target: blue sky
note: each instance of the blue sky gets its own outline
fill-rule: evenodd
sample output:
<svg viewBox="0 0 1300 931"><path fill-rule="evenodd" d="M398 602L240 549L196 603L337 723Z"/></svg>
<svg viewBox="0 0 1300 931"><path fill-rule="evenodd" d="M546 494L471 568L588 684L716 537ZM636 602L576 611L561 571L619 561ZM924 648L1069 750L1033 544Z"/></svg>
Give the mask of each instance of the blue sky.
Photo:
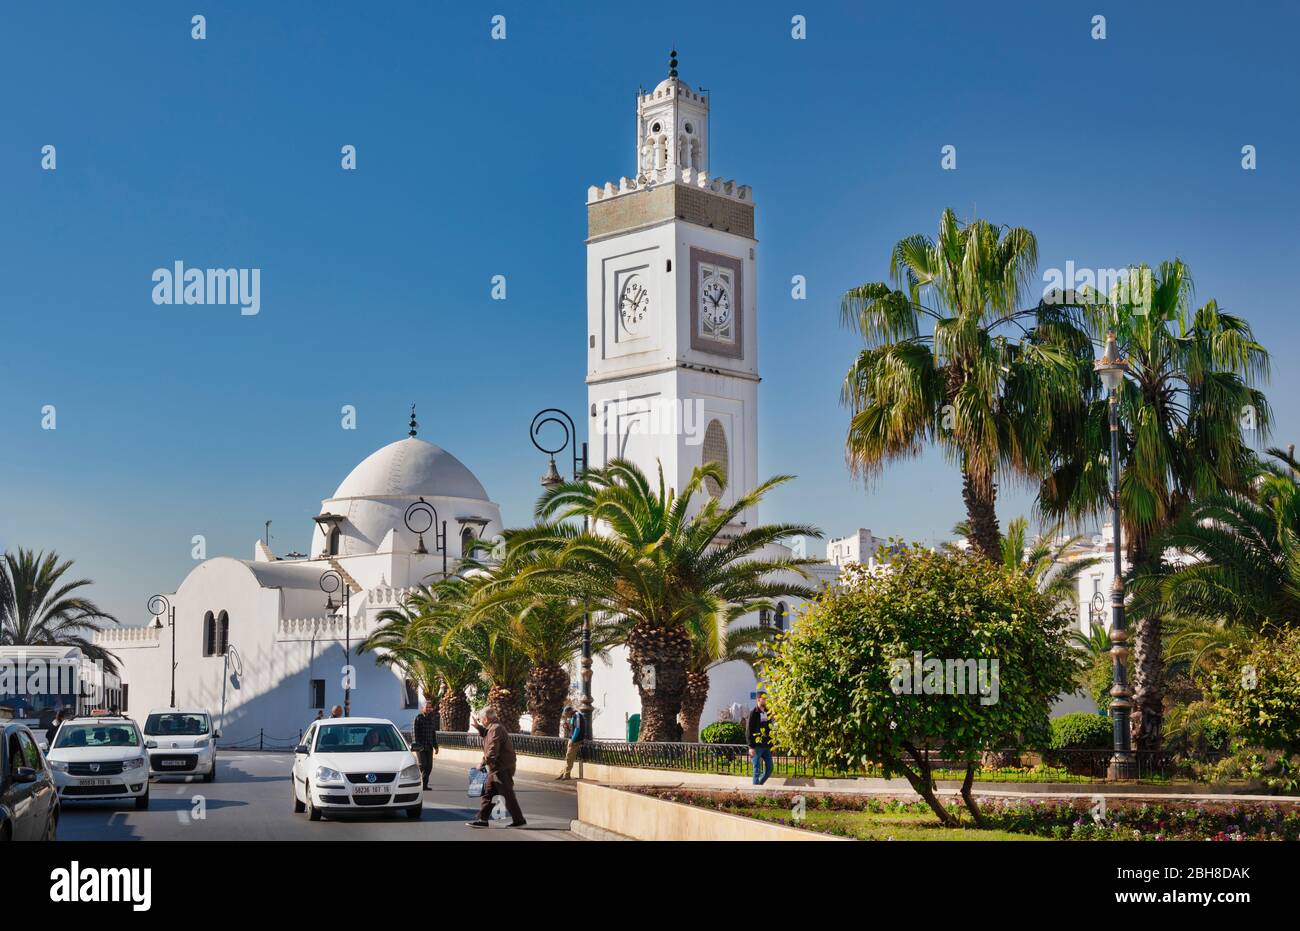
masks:
<svg viewBox="0 0 1300 931"><path fill-rule="evenodd" d="M841 452L846 419L836 394L855 342L838 324L838 297L849 286L884 277L891 243L912 232L933 233L943 207L1035 231L1041 267L1113 267L1180 256L1190 264L1199 294L1247 317L1274 356L1275 441L1300 437L1293 273L1299 267L1295 42L1300 16L1294 3L944 2L911 5L692 3L679 16L641 4L435 3L8 3L0 4L0 419L0 545L58 549L96 582L95 597L127 623L141 623L149 594L173 590L191 566L191 536L205 534L209 554L248 557L268 518L277 552L307 549L311 514L359 459L404 434L409 402L420 403L421 435L449 449L476 472L512 523L528 520L544 463L527 440L533 411L554 404L579 415L585 403L585 189L633 171L634 90L661 80L675 43L683 79L711 91L711 169L753 187L759 213L760 472L800 476L770 502L766 518L809 520L838 536L864 525L879 534L940 539L962 514L958 475L936 455L893 466L868 490L848 477ZM261 313L242 317L236 307L153 305L151 272L178 260L197 266L261 268ZM1029 494L1004 495L1001 518L1029 512ZM359 170L340 170L341 145L357 145ZM191 13L207 15L208 39L191 40ZM508 301L490 300L491 276L507 276ZM57 171L40 170L41 146L57 145ZM358 430L339 429L342 405L357 406ZM957 171L940 170L941 146L957 146ZM808 300L790 300L790 277L807 277ZM491 41L490 17L505 14L508 39ZM1258 171L1241 170L1241 147L1257 146ZM792 14L807 15L807 40L790 38ZM41 430L42 406L57 407L57 430ZM1095 13L1107 16L1107 39L1089 37Z"/></svg>

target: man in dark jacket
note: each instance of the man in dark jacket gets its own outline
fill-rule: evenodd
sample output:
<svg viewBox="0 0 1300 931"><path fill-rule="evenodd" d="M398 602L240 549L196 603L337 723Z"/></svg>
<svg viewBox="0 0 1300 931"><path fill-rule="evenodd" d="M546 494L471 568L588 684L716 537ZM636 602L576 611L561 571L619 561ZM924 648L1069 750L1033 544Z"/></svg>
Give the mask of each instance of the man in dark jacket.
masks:
<svg viewBox="0 0 1300 931"><path fill-rule="evenodd" d="M498 721L495 709L489 706L484 713L485 727L475 724L484 736L482 766L488 773L477 818L467 823L471 826L483 828L488 827L488 820L497 797L502 798L512 818L511 827L523 827L526 823L513 787L513 780L516 769L516 756L507 731Z"/></svg>
<svg viewBox="0 0 1300 931"><path fill-rule="evenodd" d="M416 754L423 781L423 789L428 790L433 755L438 752L437 733L440 723L437 711L432 701L426 701L420 714L415 717L412 730L413 734L412 748Z"/></svg>
<svg viewBox="0 0 1300 931"><path fill-rule="evenodd" d="M766 693L760 690L757 695L757 704L749 716L746 729L749 754L753 762L753 785L763 785L772 774L773 766L771 751L770 718L767 707Z"/></svg>

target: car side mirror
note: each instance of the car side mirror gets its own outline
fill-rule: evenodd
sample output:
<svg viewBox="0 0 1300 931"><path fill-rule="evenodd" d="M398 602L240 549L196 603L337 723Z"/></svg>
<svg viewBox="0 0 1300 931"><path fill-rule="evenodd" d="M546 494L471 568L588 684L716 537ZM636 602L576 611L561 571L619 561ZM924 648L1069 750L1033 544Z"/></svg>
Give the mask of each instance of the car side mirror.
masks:
<svg viewBox="0 0 1300 931"><path fill-rule="evenodd" d="M36 781L39 775L37 770L29 767L19 767L14 773L14 782L18 784L29 784Z"/></svg>
<svg viewBox="0 0 1300 931"><path fill-rule="evenodd" d="M305 755L309 753L309 749L308 745L304 744L299 744L295 749L295 754L300 754Z"/></svg>
<svg viewBox="0 0 1300 931"><path fill-rule="evenodd" d="M214 740L222 738L221 730L213 731L213 738Z"/></svg>

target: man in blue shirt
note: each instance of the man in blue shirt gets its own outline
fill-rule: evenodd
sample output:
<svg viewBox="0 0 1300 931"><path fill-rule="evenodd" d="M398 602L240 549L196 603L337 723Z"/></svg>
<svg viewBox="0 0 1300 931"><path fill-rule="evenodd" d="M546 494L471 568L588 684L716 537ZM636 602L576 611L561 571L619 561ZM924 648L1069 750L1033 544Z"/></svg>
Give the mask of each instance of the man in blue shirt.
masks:
<svg viewBox="0 0 1300 931"><path fill-rule="evenodd" d="M583 715L571 706L566 706L563 713L569 719L569 733L568 744L566 748L565 767L562 773L556 780L567 780L571 778L571 770L574 762L577 758L581 748L582 742L586 740L586 722Z"/></svg>

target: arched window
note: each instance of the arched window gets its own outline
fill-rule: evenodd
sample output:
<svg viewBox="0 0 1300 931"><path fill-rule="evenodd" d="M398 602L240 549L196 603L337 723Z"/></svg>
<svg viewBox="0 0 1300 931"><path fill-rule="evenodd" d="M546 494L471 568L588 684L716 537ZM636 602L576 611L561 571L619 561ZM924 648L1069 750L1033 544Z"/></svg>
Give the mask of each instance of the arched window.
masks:
<svg viewBox="0 0 1300 931"><path fill-rule="evenodd" d="M229 637L229 618L226 611L222 610L217 617L216 628L217 626L217 645L216 655L223 655L228 651Z"/></svg>
<svg viewBox="0 0 1300 931"><path fill-rule="evenodd" d="M775 626L778 631L785 631L787 624L787 617L788 613L786 603L782 601L777 604L775 620Z"/></svg>
<svg viewBox="0 0 1300 931"><path fill-rule="evenodd" d="M470 558L476 539L472 527L466 526L461 530L461 544L462 558Z"/></svg>
<svg viewBox="0 0 1300 931"><path fill-rule="evenodd" d="M328 536L327 549L327 555L334 556L338 555L340 550L341 536L341 531L337 526L333 526Z"/></svg>
<svg viewBox="0 0 1300 931"><path fill-rule="evenodd" d="M213 612L209 611L204 613L203 624L203 656L210 656L214 655L216 646L216 626Z"/></svg>
<svg viewBox="0 0 1300 931"><path fill-rule="evenodd" d="M725 432L719 420L715 419L710 421L706 429L703 444L702 459L703 463L716 463L721 466L724 476L728 473L729 453ZM710 476L705 481L706 490L715 498L719 497L722 492L722 485Z"/></svg>

